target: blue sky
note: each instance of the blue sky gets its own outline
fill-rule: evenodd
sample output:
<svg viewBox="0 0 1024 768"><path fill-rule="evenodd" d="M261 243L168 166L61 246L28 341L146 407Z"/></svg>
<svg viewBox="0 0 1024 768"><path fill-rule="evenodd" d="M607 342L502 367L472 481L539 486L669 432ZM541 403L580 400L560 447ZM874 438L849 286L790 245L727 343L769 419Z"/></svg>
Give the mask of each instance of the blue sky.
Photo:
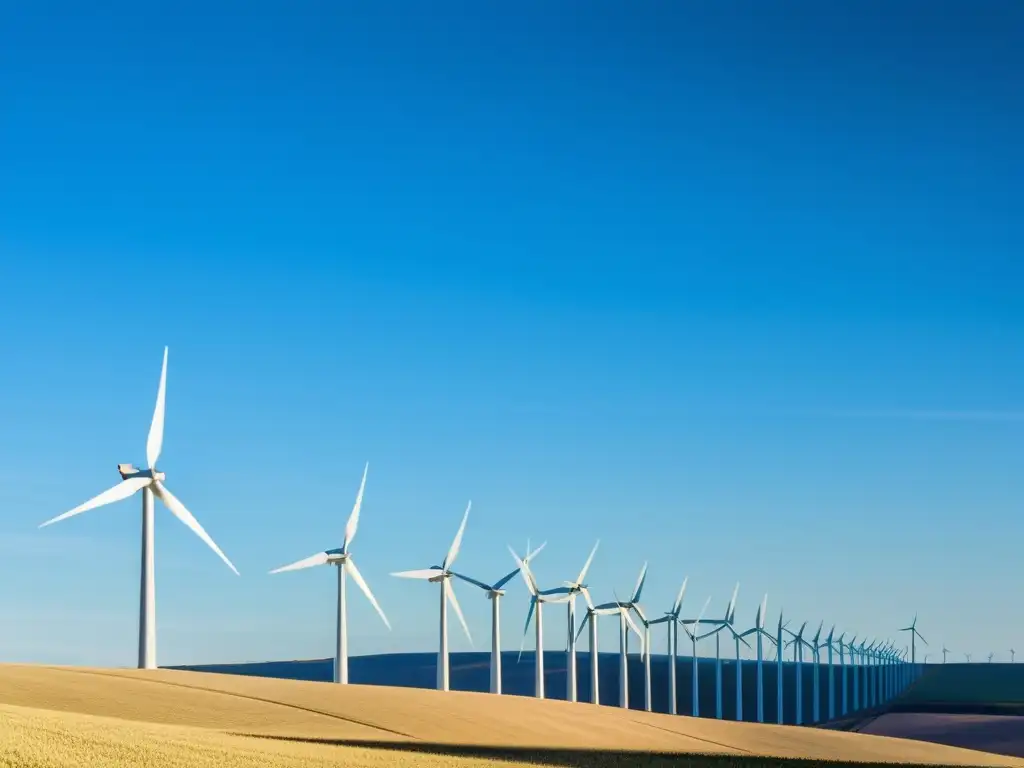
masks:
<svg viewBox="0 0 1024 768"><path fill-rule="evenodd" d="M126 501L40 531L35 526L116 482L117 462L142 462L164 343L171 347L163 467L169 483L240 569L239 579L161 507L157 527L158 660L164 664L319 657L332 653L334 578L326 569L268 577L267 570L339 543L364 461L371 461L363 519L353 552L395 628L388 634L361 597L351 598L352 653L435 648L434 588L388 577L390 571L429 566L444 555L468 498L474 503L459 566L482 579L496 578L513 565L505 545L549 540L535 568L546 585L573 577L596 537L603 540L589 580L598 600L628 592L644 559L651 562L646 604L664 610L687 573L693 611L711 594L719 612L740 580L739 618L749 622L764 591L772 609L862 633L888 635L918 612L926 639L978 655L1019 643L1024 626L1000 594L1020 577L1024 452L1024 144L1020 3L880 3L706 4L518 3L513 10L467 2L114 4L101 11L65 3L0 4L0 99L0 425L0 609L9 619L0 638L2 660L133 665L136 653L139 504ZM459 589L478 648L487 648L488 606L482 595ZM527 602L520 586L506 608L505 645L515 648Z"/></svg>

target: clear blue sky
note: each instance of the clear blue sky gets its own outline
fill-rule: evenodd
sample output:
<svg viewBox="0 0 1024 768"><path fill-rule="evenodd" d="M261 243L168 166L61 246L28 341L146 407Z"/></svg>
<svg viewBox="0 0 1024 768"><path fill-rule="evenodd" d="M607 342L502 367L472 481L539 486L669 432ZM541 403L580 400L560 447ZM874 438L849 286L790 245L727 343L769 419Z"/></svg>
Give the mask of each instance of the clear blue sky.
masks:
<svg viewBox="0 0 1024 768"><path fill-rule="evenodd" d="M927 639L980 655L1024 642L1024 623L1001 595L1020 580L1024 490L1024 54L1021 3L839 2L583 4L388 3L113 3L101 11L69 3L0 3L0 569L0 659L133 665L138 601L139 502L123 502L40 531L35 527L117 481L117 462L143 463L163 344L171 346L163 459L170 486L241 569L239 579L161 507L157 527L159 659L163 664L317 657L332 653L334 578L327 569L269 577L267 570L339 543L365 460L371 468L355 557L395 626L388 634L362 598L352 595L352 653L435 648L436 588L389 578L389 571L428 566L443 557L468 498L475 502L459 565L478 578L496 578L513 565L505 545L550 540L535 568L546 585L574 576L595 538L603 540L590 581L597 599L628 592L644 559L649 560L648 609L664 610L687 573L692 611L710 594L719 613L738 579L740 620L750 621L762 592L797 619L825 619L861 633L888 634L918 613ZM479 648L487 648L488 605L481 595L458 588ZM516 648L527 601L520 585L506 608L505 645ZM552 649L564 636L549 622Z"/></svg>

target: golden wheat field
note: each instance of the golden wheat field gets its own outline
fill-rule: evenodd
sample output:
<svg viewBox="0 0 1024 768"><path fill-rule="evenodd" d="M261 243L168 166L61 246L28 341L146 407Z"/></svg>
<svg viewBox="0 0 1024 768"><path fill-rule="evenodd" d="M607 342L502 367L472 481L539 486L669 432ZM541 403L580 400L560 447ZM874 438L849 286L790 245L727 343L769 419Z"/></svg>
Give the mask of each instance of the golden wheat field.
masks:
<svg viewBox="0 0 1024 768"><path fill-rule="evenodd" d="M352 686L166 670L151 671L0 665L0 766L173 766L233 768L237 766L469 766L536 765L569 766L634 765L639 753L655 753L643 764L700 765L699 755L720 755L706 762L717 765L750 765L756 756L852 762L896 762L918 764L1024 766L1024 760L920 742L823 730L696 719L509 696L369 686Z"/></svg>

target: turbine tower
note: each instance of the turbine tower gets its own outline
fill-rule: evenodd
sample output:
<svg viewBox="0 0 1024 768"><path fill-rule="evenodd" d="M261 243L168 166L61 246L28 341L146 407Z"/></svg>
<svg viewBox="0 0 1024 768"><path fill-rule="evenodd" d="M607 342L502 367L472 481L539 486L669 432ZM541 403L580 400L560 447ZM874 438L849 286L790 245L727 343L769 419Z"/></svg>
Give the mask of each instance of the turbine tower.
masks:
<svg viewBox="0 0 1024 768"><path fill-rule="evenodd" d="M146 445L148 469L140 470L129 464L118 464L118 471L123 479L120 483L69 511L40 524L41 528L98 507L126 499L138 491L142 490L142 537L138 668L143 669L156 669L156 631L154 525L154 497L159 498L172 513L210 547L237 576L237 570L192 514L164 485L165 473L157 470L156 465L162 449L165 415L165 399L168 350L165 346L156 403Z"/></svg>
<svg viewBox="0 0 1024 768"><path fill-rule="evenodd" d="M764 723L763 657L763 638L767 638L774 643L774 638L763 628L766 619L767 597L766 593L757 611L755 621L755 626L741 634L740 639L751 634L756 635L756 653L757 657L756 666L757 694L757 722ZM738 713L742 712L740 700L738 697ZM741 696L741 691L738 683L736 695ZM743 719L739 715L736 719Z"/></svg>
<svg viewBox="0 0 1024 768"><path fill-rule="evenodd" d="M425 569L391 573L394 577L422 580L440 584L440 602L439 647L437 662L437 679L436 686L438 690L448 691L450 686L450 671L448 645L448 603L450 602L471 644L472 638L451 583L454 573L450 570L458 554L471 507L469 501L460 526L452 543L441 565Z"/></svg>
<svg viewBox="0 0 1024 768"><path fill-rule="evenodd" d="M567 684L566 701L577 702L577 667L576 640L577 632L575 624L575 598L577 594L586 592L585 578L599 545L600 541L596 542L576 580L571 582L564 582L563 586L542 592L545 595L568 594L567 605Z"/></svg>
<svg viewBox="0 0 1024 768"><path fill-rule="evenodd" d="M356 499L345 528L343 542L341 548L324 551L288 565L272 570L270 574L292 571L323 565L332 565L338 568L337 608L336 621L336 646L333 682L341 684L348 684L348 659L346 593L346 577L350 576L380 616L390 631L391 627L385 615L353 561L350 548L358 527L369 463L366 463Z"/></svg>
<svg viewBox="0 0 1024 768"><path fill-rule="evenodd" d="M497 581L490 585L457 572L452 572L453 576L485 591L487 599L491 601L492 607L491 625L490 688L491 693L502 694L502 679L500 625L500 600L505 594L504 586L521 571L518 567ZM522 561L528 564L546 547L546 542L540 545L536 550L528 551L526 556Z"/></svg>
<svg viewBox="0 0 1024 768"><path fill-rule="evenodd" d="M689 577L685 577L671 611L667 612L661 617L650 622L650 625L666 623L667 635L667 644L669 664L669 690L668 694L669 714L678 714L677 697L677 670L678 648L678 621Z"/></svg>
<svg viewBox="0 0 1024 768"><path fill-rule="evenodd" d="M943 645L942 651L943 659L943 664L947 663L946 662L947 656L951 651Z"/></svg>

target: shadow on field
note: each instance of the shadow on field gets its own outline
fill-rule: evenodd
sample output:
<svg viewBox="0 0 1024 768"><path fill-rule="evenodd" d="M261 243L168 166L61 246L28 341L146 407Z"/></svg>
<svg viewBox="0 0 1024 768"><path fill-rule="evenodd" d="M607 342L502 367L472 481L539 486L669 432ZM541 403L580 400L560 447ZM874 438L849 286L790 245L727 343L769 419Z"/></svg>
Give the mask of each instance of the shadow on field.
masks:
<svg viewBox="0 0 1024 768"><path fill-rule="evenodd" d="M686 753L645 753L633 751L581 750L530 747L521 749L505 747L376 741L347 739L328 739L236 733L232 735L272 740L422 754L450 757L502 760L540 766L563 766L567 768L621 768L641 766L648 768L789 768L825 765L865 768L893 768L891 763L828 761L817 759L780 758ZM903 764L900 768L935 768L935 764Z"/></svg>

